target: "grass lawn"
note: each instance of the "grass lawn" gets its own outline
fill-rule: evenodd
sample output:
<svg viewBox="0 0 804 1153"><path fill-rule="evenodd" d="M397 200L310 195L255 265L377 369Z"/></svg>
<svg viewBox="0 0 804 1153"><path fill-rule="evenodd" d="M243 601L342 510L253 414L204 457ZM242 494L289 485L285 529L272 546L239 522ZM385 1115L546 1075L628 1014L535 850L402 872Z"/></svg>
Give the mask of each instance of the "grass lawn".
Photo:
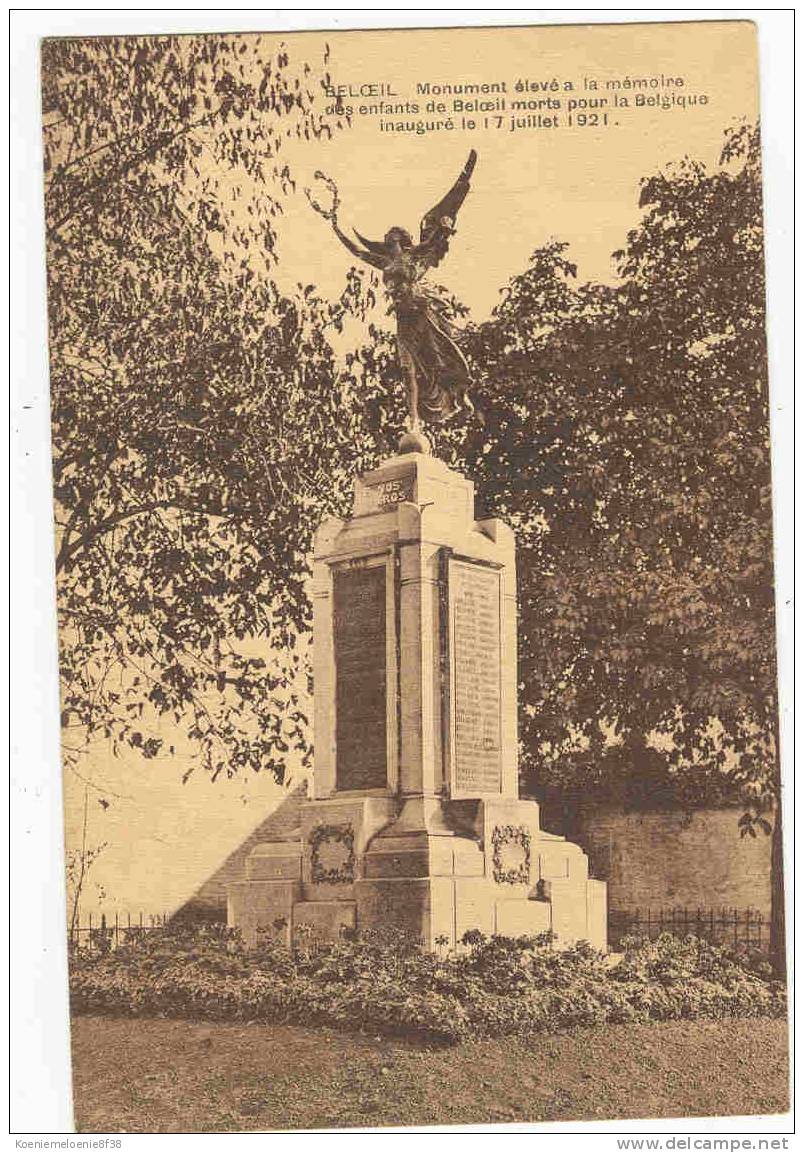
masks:
<svg viewBox="0 0 804 1153"><path fill-rule="evenodd" d="M611 1026L519 1040L486 1041L442 1049L300 1026L227 1025L171 1020L80 1017L73 1019L75 1121L80 1132L220 1131L482 1123L778 1113L788 1109L787 1023L772 1019L682 1022Z"/></svg>

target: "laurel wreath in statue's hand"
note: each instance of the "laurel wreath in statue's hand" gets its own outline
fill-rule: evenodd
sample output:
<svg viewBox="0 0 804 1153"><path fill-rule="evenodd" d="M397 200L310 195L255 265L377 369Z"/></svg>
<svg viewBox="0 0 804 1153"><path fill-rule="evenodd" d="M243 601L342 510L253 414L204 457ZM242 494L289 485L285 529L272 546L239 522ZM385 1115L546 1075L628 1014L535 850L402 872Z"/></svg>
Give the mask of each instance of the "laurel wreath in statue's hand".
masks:
<svg viewBox="0 0 804 1153"><path fill-rule="evenodd" d="M318 169L314 175L316 179L322 181L327 187L332 197L332 206L328 209L316 200L309 188L305 188L305 193L313 209L326 219L334 223L337 219L337 215L340 204L340 199L337 186L334 180Z"/></svg>

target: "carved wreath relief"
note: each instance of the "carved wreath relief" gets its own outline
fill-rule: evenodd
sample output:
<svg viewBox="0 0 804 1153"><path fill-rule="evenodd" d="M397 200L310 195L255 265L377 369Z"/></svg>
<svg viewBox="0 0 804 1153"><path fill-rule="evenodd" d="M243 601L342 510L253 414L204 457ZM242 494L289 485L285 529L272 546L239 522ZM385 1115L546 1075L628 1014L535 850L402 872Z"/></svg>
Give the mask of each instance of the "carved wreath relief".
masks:
<svg viewBox="0 0 804 1153"><path fill-rule="evenodd" d="M523 826L494 826L491 837L493 849L493 876L496 883L513 885L529 883L530 877L531 849L531 835Z"/></svg>
<svg viewBox="0 0 804 1153"><path fill-rule="evenodd" d="M316 825L310 833L309 841L311 852L311 878L313 883L336 884L347 884L354 881L355 873L354 834L352 827L346 823L342 825Z"/></svg>

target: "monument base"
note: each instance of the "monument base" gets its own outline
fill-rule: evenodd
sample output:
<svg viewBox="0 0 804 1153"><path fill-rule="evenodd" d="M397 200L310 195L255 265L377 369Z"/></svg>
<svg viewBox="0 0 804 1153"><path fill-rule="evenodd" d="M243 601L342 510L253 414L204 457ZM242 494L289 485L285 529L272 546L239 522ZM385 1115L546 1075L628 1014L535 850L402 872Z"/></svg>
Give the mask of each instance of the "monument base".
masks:
<svg viewBox="0 0 804 1153"><path fill-rule="evenodd" d="M579 846L540 829L538 803L518 800L445 801L417 796L400 803L387 798L333 799L304 801L298 840L257 844L246 862L246 879L229 887L229 924L240 928L247 945L254 947L261 933L287 943L307 936L332 941L347 932L393 927L408 933L427 948L456 947L471 930L514 937L550 933L556 948L584 939L599 950L606 950L606 884L589 878L587 858Z"/></svg>

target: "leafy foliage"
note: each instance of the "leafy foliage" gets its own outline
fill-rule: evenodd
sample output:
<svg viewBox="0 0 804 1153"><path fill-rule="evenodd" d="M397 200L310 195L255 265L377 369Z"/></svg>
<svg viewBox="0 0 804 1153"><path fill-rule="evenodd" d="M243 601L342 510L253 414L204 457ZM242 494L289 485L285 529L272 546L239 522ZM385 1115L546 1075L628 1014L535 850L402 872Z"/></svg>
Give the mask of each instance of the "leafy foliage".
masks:
<svg viewBox="0 0 804 1153"><path fill-rule="evenodd" d="M778 793L772 558L759 141L757 132L744 125L727 133L720 166L712 172L688 159L642 182L642 219L617 257L621 280L614 286L579 284L565 244L555 241L534 253L527 269L511 281L490 321L466 332L485 424L469 421L442 436L440 449L476 480L485 511L505 518L517 533L520 587L520 712L526 780L538 792L553 788L647 804L673 799L691 805L737 796L758 810Z"/></svg>
<svg viewBox="0 0 804 1153"><path fill-rule="evenodd" d="M584 942L565 950L553 950L545 939L472 936L462 952L441 957L423 950L401 934L388 930L313 948L309 943L291 951L269 939L255 952L247 954L233 930L212 928L141 936L109 953L74 958L71 968L71 998L74 1011L310 1024L325 1023L349 1030L367 1029L451 1043L467 1038L532 1034L607 1022L784 1015L783 988L740 964L728 951L692 937L682 941L667 934L654 942L630 941L623 960L614 968Z"/></svg>
<svg viewBox="0 0 804 1153"><path fill-rule="evenodd" d="M210 773L268 769L281 778L291 748L307 754L306 667L297 639L310 629L305 584L307 550L322 511L338 509L348 484L337 457L349 439L336 420L349 386L336 369L330 338L342 328L346 314L362 316L374 297L359 275L350 276L339 301L326 303L310 285L284 296L269 275L275 260L275 220L294 181L281 152L286 141L332 133L317 109L326 76L265 38L208 36L46 41L42 50L52 399L63 714L66 753L77 755L97 736L138 749L147 759L168 750L160 717L190 740Z"/></svg>

